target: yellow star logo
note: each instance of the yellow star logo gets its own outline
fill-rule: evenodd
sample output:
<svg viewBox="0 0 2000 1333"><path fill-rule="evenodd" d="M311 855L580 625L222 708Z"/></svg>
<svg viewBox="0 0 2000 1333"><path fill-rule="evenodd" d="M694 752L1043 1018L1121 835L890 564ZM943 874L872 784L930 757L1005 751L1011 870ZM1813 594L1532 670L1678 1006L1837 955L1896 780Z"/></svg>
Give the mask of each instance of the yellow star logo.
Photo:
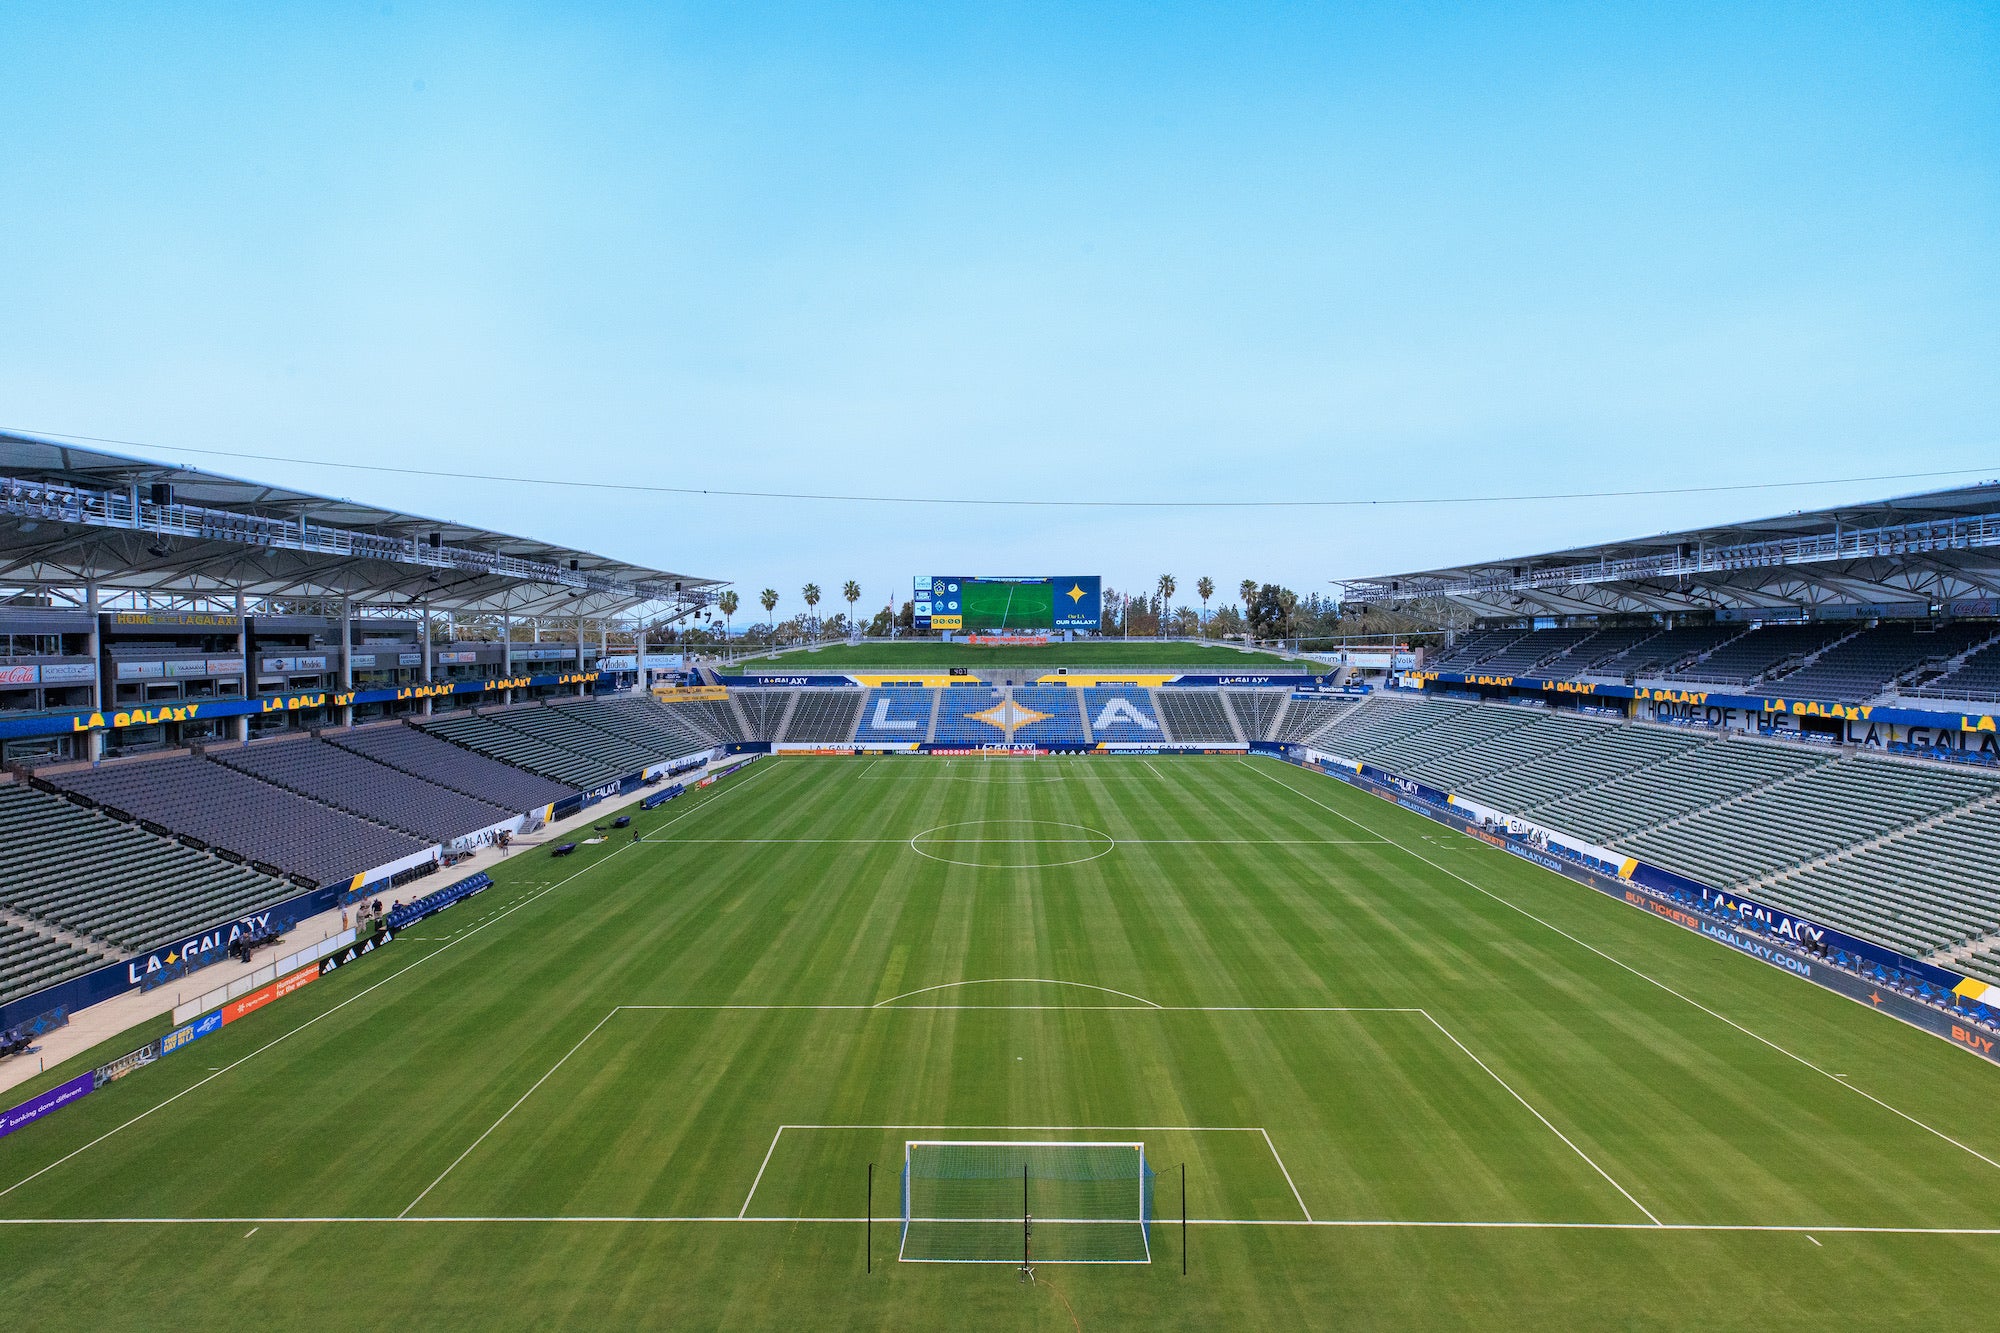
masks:
<svg viewBox="0 0 2000 1333"><path fill-rule="evenodd" d="M1066 594L1071 597L1073 602L1079 602L1086 596L1085 591L1081 589L1080 584L1073 584L1072 589Z"/></svg>
<svg viewBox="0 0 2000 1333"><path fill-rule="evenodd" d="M164 961L170 965L178 961L178 957L177 953L170 951Z"/></svg>

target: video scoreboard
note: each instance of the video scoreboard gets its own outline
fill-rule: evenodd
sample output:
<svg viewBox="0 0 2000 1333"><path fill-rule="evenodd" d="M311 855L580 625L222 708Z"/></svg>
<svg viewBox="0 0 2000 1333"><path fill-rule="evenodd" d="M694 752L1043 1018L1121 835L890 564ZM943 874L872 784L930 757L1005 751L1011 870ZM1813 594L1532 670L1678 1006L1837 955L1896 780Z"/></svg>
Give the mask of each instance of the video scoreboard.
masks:
<svg viewBox="0 0 2000 1333"><path fill-rule="evenodd" d="M978 576L918 576L914 581L915 628L974 632L1078 630L1096 632L1101 626L1101 576L998 577Z"/></svg>

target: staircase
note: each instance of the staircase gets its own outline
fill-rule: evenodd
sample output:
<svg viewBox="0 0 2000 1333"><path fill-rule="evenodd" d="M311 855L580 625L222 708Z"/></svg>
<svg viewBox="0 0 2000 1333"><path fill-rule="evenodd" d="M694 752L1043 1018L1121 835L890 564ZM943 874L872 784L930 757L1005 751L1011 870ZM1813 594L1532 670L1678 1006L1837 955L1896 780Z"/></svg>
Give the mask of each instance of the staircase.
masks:
<svg viewBox="0 0 2000 1333"><path fill-rule="evenodd" d="M8 908L0 908L0 923L11 924L48 938L115 959L129 952L125 947L104 939L69 930L36 917L20 913Z"/></svg>
<svg viewBox="0 0 2000 1333"><path fill-rule="evenodd" d="M783 740L804 696L804 690L789 691L789 697L781 714L773 728L770 736L763 738L752 737L751 739L766 739L772 742L778 742Z"/></svg>

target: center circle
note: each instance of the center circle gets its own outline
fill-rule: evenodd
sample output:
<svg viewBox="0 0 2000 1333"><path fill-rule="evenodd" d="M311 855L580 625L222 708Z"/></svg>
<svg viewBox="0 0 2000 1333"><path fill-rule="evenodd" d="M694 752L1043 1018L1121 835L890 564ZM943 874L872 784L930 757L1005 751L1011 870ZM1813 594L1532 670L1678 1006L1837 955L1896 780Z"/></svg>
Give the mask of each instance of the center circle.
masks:
<svg viewBox="0 0 2000 1333"><path fill-rule="evenodd" d="M964 821L936 826L914 835L908 842L917 855L948 864L980 868L1045 868L1079 864L1103 857L1116 845L1116 840L1102 831L1079 824L1037 819L989 819Z"/></svg>

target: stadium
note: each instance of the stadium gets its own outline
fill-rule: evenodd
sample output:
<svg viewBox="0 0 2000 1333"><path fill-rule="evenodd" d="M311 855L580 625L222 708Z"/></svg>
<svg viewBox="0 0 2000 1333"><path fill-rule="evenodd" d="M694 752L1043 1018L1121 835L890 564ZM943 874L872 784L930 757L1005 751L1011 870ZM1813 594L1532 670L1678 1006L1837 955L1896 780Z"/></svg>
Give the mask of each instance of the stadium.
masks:
<svg viewBox="0 0 2000 1333"><path fill-rule="evenodd" d="M8 1328L863 1329L1849 1329L1990 1327L2000 1295L2000 493L1993 453L2000 27L1983 11L1423 11L1365 5L952 10L748 5L485 11L445 6L0 15L13 196L0 337L0 1323Z"/></svg>
<svg viewBox="0 0 2000 1333"><path fill-rule="evenodd" d="M1003 1318L1021 1269L1086 1311L1280 1310L1418 1262L1528 1274L1557 1256L1618 1277L1734 1268L1746 1254L1835 1246L1894 1304L1996 1234L1991 1155L1961 1090L1991 1077L2000 1025L2000 750L1996 750L2000 486L1981 486L1481 566L1355 580L1352 599L1453 598L1478 617L1446 646L1346 663L1234 649L1249 671L1175 662L1203 645L1035 637L1062 665L959 667L946 639L842 649L905 663L820 669L815 649L641 682L646 607L697 617L717 581L30 438L9 438L1 490L15 599L0 615L16 652L7 736L4 1009L11 1059L0 1200L12 1254L51 1245L110 1268L128 1245L195 1282L229 1271L223 1237L362 1254L390 1280L313 1294L365 1323L422 1294L445 1319L484 1320L523 1264L560 1291L559 1265L656 1261L702 1321L793 1324L836 1290L869 1320ZM998 1267L1007 1283L956 1279L959 1263ZM344 1131L386 1116L389 1145ZM1149 665L1093 667L1113 646Z"/></svg>

